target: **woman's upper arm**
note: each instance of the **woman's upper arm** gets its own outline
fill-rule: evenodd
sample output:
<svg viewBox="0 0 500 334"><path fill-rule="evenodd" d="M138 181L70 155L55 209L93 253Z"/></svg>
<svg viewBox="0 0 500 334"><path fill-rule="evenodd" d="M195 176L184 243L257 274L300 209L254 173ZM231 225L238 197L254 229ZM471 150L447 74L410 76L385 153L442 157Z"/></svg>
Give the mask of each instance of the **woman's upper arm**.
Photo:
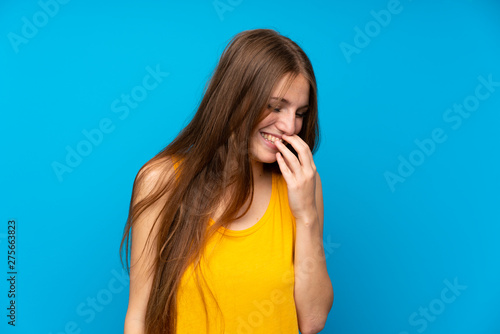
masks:
<svg viewBox="0 0 500 334"><path fill-rule="evenodd" d="M154 239L160 226L160 221L154 224L168 196L168 192L146 209L134 222L132 226L132 239L130 259L130 273L129 300L125 322L125 334L129 334L142 333L147 306L153 280L153 272L152 267L155 256L156 247L153 246ZM136 205L142 199L163 184L160 180L168 180L173 174L172 166L168 162L160 166L141 168L137 175L134 185L132 201L132 206ZM167 171L166 178L161 177L163 169ZM151 236L148 235L152 231Z"/></svg>

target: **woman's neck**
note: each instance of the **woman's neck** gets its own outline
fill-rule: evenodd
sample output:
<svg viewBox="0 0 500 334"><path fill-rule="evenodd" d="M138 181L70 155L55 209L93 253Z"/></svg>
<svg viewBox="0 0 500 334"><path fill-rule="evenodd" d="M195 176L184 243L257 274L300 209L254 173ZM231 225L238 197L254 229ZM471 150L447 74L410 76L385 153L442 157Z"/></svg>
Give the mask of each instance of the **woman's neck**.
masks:
<svg viewBox="0 0 500 334"><path fill-rule="evenodd" d="M250 161L254 182L258 180L260 180L269 176L270 172L264 168L264 163L250 159Z"/></svg>

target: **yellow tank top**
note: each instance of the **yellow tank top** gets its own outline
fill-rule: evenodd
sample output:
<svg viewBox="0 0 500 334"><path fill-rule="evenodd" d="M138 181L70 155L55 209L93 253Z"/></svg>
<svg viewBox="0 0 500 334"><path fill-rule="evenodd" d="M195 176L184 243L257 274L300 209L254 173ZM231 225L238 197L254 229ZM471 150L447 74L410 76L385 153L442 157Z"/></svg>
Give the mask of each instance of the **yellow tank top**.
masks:
<svg viewBox="0 0 500 334"><path fill-rule="evenodd" d="M293 259L295 239L295 220L289 208L286 184L281 174L273 174L271 199L264 215L256 224L244 230L235 231L221 227L208 243L197 271L204 277L219 306L220 311L201 278L200 282L207 306L208 320L205 314L202 296L196 284L192 264L182 277L177 297L177 334L200 334L204 333L217 334L273 334L277 333L292 334L299 333L294 297L294 274Z"/></svg>

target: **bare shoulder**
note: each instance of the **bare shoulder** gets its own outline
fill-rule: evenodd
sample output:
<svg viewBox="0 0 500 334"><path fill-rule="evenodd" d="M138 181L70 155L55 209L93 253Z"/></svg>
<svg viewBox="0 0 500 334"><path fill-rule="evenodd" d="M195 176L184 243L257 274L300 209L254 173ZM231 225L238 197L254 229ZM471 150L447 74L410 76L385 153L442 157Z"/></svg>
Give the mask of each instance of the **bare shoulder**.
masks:
<svg viewBox="0 0 500 334"><path fill-rule="evenodd" d="M173 174L174 168L174 158L170 157L166 157L155 159L150 160L142 166L137 174L137 177L143 179L150 181L156 180L157 182L161 177L165 173L169 174Z"/></svg>
<svg viewBox="0 0 500 334"><path fill-rule="evenodd" d="M157 189L166 185L169 180L174 176L174 160L170 157L163 158L149 161L140 168L134 180L134 202L138 201Z"/></svg>

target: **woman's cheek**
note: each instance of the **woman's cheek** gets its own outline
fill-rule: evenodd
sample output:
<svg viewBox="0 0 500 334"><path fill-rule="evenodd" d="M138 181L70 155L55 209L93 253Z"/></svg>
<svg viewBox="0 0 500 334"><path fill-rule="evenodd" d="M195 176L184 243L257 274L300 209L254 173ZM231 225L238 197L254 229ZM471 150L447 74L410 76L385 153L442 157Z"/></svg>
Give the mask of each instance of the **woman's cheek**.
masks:
<svg viewBox="0 0 500 334"><path fill-rule="evenodd" d="M296 129L295 134L298 134L301 130L303 124L303 120L304 119L300 118L299 119L298 118L296 122L295 129Z"/></svg>

